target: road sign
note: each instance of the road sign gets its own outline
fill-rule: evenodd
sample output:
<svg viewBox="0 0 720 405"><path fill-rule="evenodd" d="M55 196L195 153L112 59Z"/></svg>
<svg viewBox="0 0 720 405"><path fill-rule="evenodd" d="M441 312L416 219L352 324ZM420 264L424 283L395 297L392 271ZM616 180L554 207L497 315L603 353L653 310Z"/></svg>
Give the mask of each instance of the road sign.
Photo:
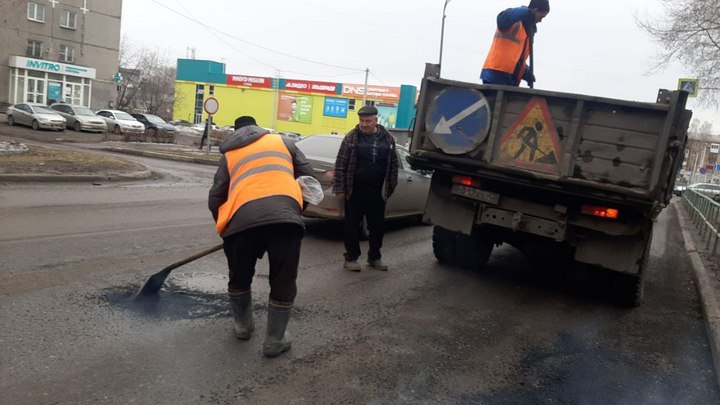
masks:
<svg viewBox="0 0 720 405"><path fill-rule="evenodd" d="M497 162L526 167L534 170L552 173L559 173L560 148L557 134L545 99L540 97L533 97L522 112L501 139L495 157Z"/></svg>
<svg viewBox="0 0 720 405"><path fill-rule="evenodd" d="M122 79L122 76L120 72L118 72L114 75L113 80L116 84L119 84Z"/></svg>
<svg viewBox="0 0 720 405"><path fill-rule="evenodd" d="M689 97L697 97L698 92L699 88L699 83L698 79L680 78L678 81L678 90L685 91L689 93Z"/></svg>
<svg viewBox="0 0 720 405"><path fill-rule="evenodd" d="M486 139L491 123L490 110L487 100L482 93L474 89L457 88L452 87L443 90L431 101L425 121L429 140L436 146L448 154L462 154L472 151Z"/></svg>
<svg viewBox="0 0 720 405"><path fill-rule="evenodd" d="M211 115L216 113L219 109L219 103L217 99L213 97L210 97L205 100L203 107L206 113Z"/></svg>

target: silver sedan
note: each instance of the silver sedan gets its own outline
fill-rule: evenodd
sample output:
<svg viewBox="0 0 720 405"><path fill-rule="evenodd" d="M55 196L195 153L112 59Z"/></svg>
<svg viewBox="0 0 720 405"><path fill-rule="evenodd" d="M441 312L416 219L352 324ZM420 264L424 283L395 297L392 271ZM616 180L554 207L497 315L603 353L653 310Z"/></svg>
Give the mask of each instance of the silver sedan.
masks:
<svg viewBox="0 0 720 405"><path fill-rule="evenodd" d="M36 130L41 128L46 129L55 129L61 131L65 130L66 120L59 114L43 104L31 103L19 103L8 108L7 113L7 121L9 125L20 124L30 126Z"/></svg>
<svg viewBox="0 0 720 405"><path fill-rule="evenodd" d="M78 132L83 131L100 132L104 132L107 130L107 126L104 120L96 115L90 108L82 106L62 103L52 104L51 108L56 111L66 119L68 128L72 128Z"/></svg>
<svg viewBox="0 0 720 405"><path fill-rule="evenodd" d="M309 205L302 214L307 217L340 220L344 219L344 201L339 200L332 192L332 181L334 174L334 165L343 137L342 135L312 135L294 143L303 153L311 164L323 188L324 198L319 205ZM398 154L399 162L398 186L386 204L386 218L416 217L421 218L424 212L431 180L430 176L412 170L406 160L408 153L404 147L398 145L396 149Z"/></svg>

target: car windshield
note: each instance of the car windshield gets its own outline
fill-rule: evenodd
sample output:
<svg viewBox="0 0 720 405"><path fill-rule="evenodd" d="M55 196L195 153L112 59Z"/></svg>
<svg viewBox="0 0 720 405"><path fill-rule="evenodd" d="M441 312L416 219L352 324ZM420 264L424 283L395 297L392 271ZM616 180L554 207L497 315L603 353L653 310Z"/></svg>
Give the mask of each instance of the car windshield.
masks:
<svg viewBox="0 0 720 405"><path fill-rule="evenodd" d="M136 119L130 115L126 113L122 112L116 112L115 115L116 119L123 120L136 121Z"/></svg>
<svg viewBox="0 0 720 405"><path fill-rule="evenodd" d="M305 155L332 158L336 157L343 139L338 137L314 136L310 136L297 142L296 145Z"/></svg>
<svg viewBox="0 0 720 405"><path fill-rule="evenodd" d="M96 115L93 111L88 108L84 107L76 107L74 108L76 115L81 116L94 116Z"/></svg>
<svg viewBox="0 0 720 405"><path fill-rule="evenodd" d="M155 123L158 124L165 124L166 122L161 118L157 116L153 115L146 114L145 116L149 122Z"/></svg>
<svg viewBox="0 0 720 405"><path fill-rule="evenodd" d="M35 113L52 114L57 114L56 111L44 106L32 106L32 108Z"/></svg>

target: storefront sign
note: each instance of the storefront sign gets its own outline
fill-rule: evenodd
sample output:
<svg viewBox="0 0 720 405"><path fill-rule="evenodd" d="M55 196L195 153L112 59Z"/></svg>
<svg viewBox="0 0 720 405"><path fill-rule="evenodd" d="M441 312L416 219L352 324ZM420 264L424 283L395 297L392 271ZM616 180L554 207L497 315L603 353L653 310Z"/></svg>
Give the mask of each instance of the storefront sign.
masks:
<svg viewBox="0 0 720 405"><path fill-rule="evenodd" d="M710 145L710 153L716 154L719 153L720 149L720 144L716 144L712 143Z"/></svg>
<svg viewBox="0 0 720 405"><path fill-rule="evenodd" d="M62 100L61 96L62 90L62 84L57 82L49 82L48 85L48 92L47 99L49 100L53 100L57 101Z"/></svg>
<svg viewBox="0 0 720 405"><path fill-rule="evenodd" d="M278 102L278 113L277 118L281 120L292 122L296 122L308 124L312 123L312 116L313 96L306 96L286 94L280 94Z"/></svg>
<svg viewBox="0 0 720 405"><path fill-rule="evenodd" d="M372 99L398 101L400 98L400 87L378 86L367 86L367 98ZM342 96L353 97L362 97L365 93L365 85L349 84L343 84L342 91Z"/></svg>
<svg viewBox="0 0 720 405"><path fill-rule="evenodd" d="M239 75L226 75L226 85L237 86L249 87L258 88L272 88L272 78L266 77L262 77Z"/></svg>
<svg viewBox="0 0 720 405"><path fill-rule="evenodd" d="M89 78L94 79L96 76L96 70L92 68L80 66L45 60L36 59L18 56L10 56L9 61L9 66L14 67L60 74Z"/></svg>
<svg viewBox="0 0 720 405"><path fill-rule="evenodd" d="M395 126L397 115L397 108L393 106L379 106L375 105L378 111L378 124L379 124L387 128L394 128Z"/></svg>
<svg viewBox="0 0 720 405"><path fill-rule="evenodd" d="M315 93L329 94L333 95L338 94L337 90L338 86L338 83L308 81L288 79L281 80L281 89L293 91Z"/></svg>
<svg viewBox="0 0 720 405"><path fill-rule="evenodd" d="M348 103L349 103L348 99L338 98L326 97L324 101L323 115L325 116L341 118L347 118Z"/></svg>

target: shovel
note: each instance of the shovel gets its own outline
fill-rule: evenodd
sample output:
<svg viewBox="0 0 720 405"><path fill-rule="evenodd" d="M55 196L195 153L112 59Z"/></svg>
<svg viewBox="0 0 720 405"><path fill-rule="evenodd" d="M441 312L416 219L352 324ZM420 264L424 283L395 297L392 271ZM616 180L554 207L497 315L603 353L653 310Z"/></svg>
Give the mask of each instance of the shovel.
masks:
<svg viewBox="0 0 720 405"><path fill-rule="evenodd" d="M162 286L172 270L183 265L210 254L223 248L223 243L203 251L184 259L169 265L153 275L149 278L136 295L134 299L144 299L156 297Z"/></svg>

